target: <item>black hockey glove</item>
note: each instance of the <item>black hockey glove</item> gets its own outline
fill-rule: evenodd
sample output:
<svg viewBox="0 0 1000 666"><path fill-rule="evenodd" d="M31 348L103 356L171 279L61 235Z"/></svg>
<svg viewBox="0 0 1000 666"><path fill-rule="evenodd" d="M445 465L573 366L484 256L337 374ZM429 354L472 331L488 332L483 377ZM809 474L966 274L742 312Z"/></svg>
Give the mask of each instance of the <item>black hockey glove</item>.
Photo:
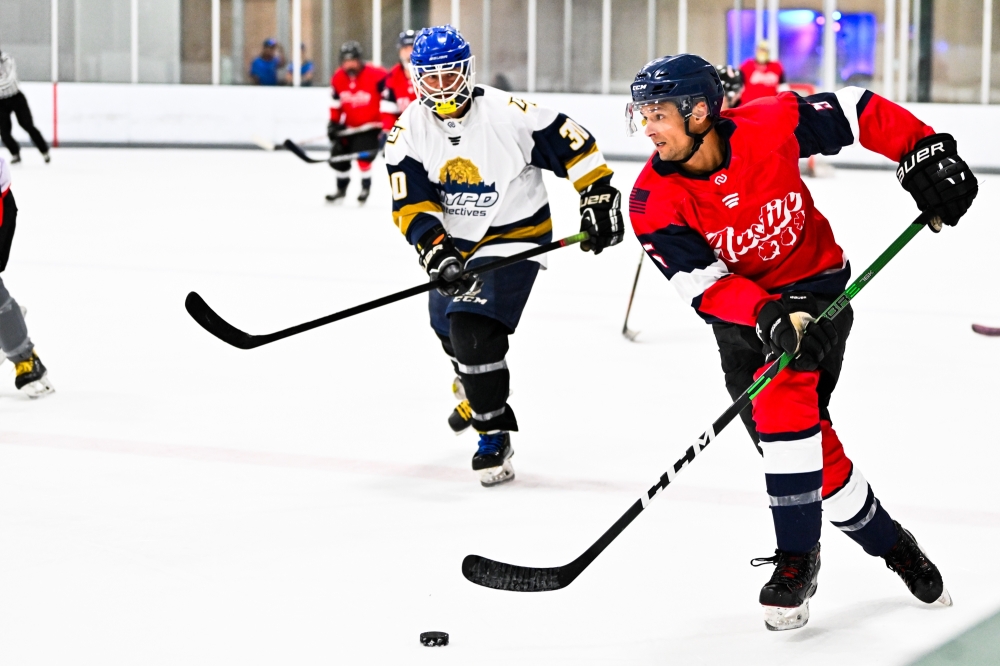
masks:
<svg viewBox="0 0 1000 666"><path fill-rule="evenodd" d="M949 134L934 134L919 141L911 152L904 155L897 170L897 177L902 186L911 194L920 210L938 216L944 224L955 226L963 215L967 212L978 192L978 181L966 163L957 153L956 140ZM931 230L940 231L931 224Z"/></svg>
<svg viewBox="0 0 1000 666"><path fill-rule="evenodd" d="M818 306L812 293L794 292L783 295L782 300L769 302L762 308L757 320L757 331L765 345L765 352L771 361L771 355L778 356L783 350L795 356L791 364L792 370L811 371L818 369L825 356L832 352L839 343L839 335L832 321L818 318ZM767 331L771 334L766 338L763 331Z"/></svg>
<svg viewBox="0 0 1000 666"><path fill-rule="evenodd" d="M795 327L792 322L789 313L781 301L769 301L761 309L758 315L756 326L757 334L764 344L764 352L770 361L772 356L779 356L784 351L793 356L798 347L799 337Z"/></svg>
<svg viewBox="0 0 1000 666"><path fill-rule="evenodd" d="M580 206L581 222L580 230L590 233L590 239L581 244L581 249L599 254L604 248L620 243L624 236L624 225L620 207L621 196L619 190L609 184L603 183L594 183L581 192Z"/></svg>
<svg viewBox="0 0 1000 666"><path fill-rule="evenodd" d="M421 236L416 245L420 263L432 281L442 279L446 283L436 289L444 296L454 296L468 291L472 285L472 280L462 278L464 259L455 246L452 239L441 225L437 225Z"/></svg>
<svg viewBox="0 0 1000 666"><path fill-rule="evenodd" d="M335 146L338 142L339 134L345 129L345 125L331 120L328 124L327 133L329 139Z"/></svg>

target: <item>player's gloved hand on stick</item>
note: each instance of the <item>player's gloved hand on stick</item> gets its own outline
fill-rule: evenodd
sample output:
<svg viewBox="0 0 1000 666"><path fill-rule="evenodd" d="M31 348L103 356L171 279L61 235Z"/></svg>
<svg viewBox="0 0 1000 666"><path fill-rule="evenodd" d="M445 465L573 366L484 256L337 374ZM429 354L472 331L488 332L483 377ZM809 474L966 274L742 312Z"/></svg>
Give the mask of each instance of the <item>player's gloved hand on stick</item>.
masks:
<svg viewBox="0 0 1000 666"><path fill-rule="evenodd" d="M327 131L329 140L335 145L338 143L339 135L346 127L341 123L331 120L328 124Z"/></svg>
<svg viewBox="0 0 1000 666"><path fill-rule="evenodd" d="M897 177L904 188L911 194L920 210L938 216L944 224L955 226L963 215L967 212L978 192L978 181L964 160L958 155L956 142L950 134L935 134L919 140L913 150L902 157L897 172ZM931 230L940 231L931 224Z"/></svg>
<svg viewBox="0 0 1000 666"><path fill-rule="evenodd" d="M618 189L607 183L598 182L591 185L581 192L580 206L581 222L580 230L590 233L590 239L581 243L581 249L599 254L603 249L619 243L624 238L624 226L620 206L621 195Z"/></svg>
<svg viewBox="0 0 1000 666"><path fill-rule="evenodd" d="M472 280L462 278L464 267L464 259L455 246L453 241L441 225L437 225L421 236L416 245L419 256L420 263L432 281L442 279L445 283L436 289L443 295L452 296L464 293L469 290L472 284Z"/></svg>
<svg viewBox="0 0 1000 666"><path fill-rule="evenodd" d="M792 369L803 371L816 370L827 354L831 353L839 342L839 336L832 320L818 319L812 314L818 311L814 295L806 293L785 294L782 300L768 302L760 311L757 321L757 332L764 344L768 359L786 352L793 356Z"/></svg>

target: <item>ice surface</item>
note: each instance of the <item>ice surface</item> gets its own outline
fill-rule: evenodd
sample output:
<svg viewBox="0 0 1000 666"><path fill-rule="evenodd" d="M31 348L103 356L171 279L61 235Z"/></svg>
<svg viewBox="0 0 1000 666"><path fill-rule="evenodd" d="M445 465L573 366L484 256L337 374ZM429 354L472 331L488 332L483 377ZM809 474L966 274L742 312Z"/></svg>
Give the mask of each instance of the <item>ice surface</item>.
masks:
<svg viewBox="0 0 1000 666"><path fill-rule="evenodd" d="M377 170L372 200L358 208L355 181L345 205L324 204L335 177L325 165L307 166L287 153L58 149L48 167L31 150L13 170L13 187L21 213L5 284L30 311L28 325L59 393L36 403L15 393L11 364L0 367L0 658L2 664L724 664L902 664L1000 607L995 555L1000 549L1000 512L995 489L1000 450L995 422L1000 341L971 333L970 322L1000 325L996 177L985 176L980 199L959 228L919 235L856 301L857 320L832 415L848 451L893 515L914 532L941 568L956 606L927 608L911 597L897 577L835 530L824 527L821 581L807 628L779 635L765 630L756 594L770 572L749 567L750 558L772 554L773 536L759 459L740 423L733 424L570 588L554 593L518 594L477 588L460 576L461 559L470 552L526 566L566 564L590 545L728 404L712 335L649 263L644 269L629 326L642 332L634 344L619 334L640 249L633 238L597 257L570 248L550 255L550 270L541 274L508 357L521 432L514 435L516 481L485 490L469 467L475 435L453 436L448 428L451 370L427 324L425 299L419 297L252 351L238 351L209 336L186 316L182 301L192 288L235 325L253 333L269 332L407 287L424 279L414 254L390 221L388 185ZM891 172L840 172L808 184L860 272L916 214ZM576 197L568 182L549 179L557 237L577 231ZM428 651L417 638L428 629L450 632L451 646ZM640 164L619 164L617 185L627 192Z"/></svg>

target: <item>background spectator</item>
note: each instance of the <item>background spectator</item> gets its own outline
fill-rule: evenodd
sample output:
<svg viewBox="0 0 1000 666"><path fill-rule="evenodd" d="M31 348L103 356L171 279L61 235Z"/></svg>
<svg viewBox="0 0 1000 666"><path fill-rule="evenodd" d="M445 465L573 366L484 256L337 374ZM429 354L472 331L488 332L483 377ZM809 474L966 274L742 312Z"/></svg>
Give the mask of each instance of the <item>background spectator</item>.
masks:
<svg viewBox="0 0 1000 666"><path fill-rule="evenodd" d="M250 78L254 85L273 86L279 85L283 78L283 60L281 56L280 49L274 39L268 38L263 43L261 55L254 59L249 70Z"/></svg>

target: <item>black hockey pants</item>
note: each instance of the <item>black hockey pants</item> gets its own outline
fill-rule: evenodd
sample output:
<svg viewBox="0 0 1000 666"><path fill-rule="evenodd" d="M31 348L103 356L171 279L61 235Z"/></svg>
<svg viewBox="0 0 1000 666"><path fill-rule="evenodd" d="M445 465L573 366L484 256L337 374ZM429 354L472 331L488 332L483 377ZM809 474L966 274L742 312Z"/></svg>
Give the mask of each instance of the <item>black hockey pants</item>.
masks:
<svg viewBox="0 0 1000 666"><path fill-rule="evenodd" d="M20 145L12 135L12 128L11 113L15 115L18 123L29 135L32 141L42 154L48 153L49 147L39 130L34 126L31 112L24 94L20 92L8 98L0 99L0 139L13 156L20 154Z"/></svg>

